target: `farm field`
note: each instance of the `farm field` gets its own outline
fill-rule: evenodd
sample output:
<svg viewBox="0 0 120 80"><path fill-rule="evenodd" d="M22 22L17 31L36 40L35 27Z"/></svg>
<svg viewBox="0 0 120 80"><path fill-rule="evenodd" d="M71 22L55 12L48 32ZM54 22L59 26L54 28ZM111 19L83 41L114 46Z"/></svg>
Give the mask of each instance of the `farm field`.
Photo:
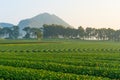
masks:
<svg viewBox="0 0 120 80"><path fill-rule="evenodd" d="M50 40L45 40L40 42L35 40L30 40L32 41L26 40L18 40L14 41L2 40L0 42L0 80L111 80L111 79L115 80L119 80L120 78L120 44L119 42L99 41L88 41L70 40L54 40L56 41Z"/></svg>

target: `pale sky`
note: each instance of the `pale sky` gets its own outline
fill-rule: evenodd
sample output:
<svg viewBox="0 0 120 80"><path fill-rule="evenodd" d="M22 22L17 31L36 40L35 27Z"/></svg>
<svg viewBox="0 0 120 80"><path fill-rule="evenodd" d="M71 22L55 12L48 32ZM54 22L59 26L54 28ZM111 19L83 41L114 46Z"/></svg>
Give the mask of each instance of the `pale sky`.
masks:
<svg viewBox="0 0 120 80"><path fill-rule="evenodd" d="M104 28L102 27L108 28L108 27L116 29L120 29L120 0L0 0L0 22L6 22L11 23L17 25L20 20L32 17L37 15L41 13L47 12L51 14L54 14L58 16L64 20L68 23L76 28L79 26L87 27Z"/></svg>

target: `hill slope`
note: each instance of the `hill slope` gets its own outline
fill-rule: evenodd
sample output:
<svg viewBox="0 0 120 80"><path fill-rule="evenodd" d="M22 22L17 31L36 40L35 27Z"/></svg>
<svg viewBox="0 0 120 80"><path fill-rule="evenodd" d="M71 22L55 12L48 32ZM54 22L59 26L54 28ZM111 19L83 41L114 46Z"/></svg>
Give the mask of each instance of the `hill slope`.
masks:
<svg viewBox="0 0 120 80"><path fill-rule="evenodd" d="M45 24L55 24L62 25L66 27L71 26L69 24L64 21L60 18L55 15L53 15L46 13L42 13L44 14L41 14L29 19L21 20L19 24L18 25L19 27L23 29L25 27L29 27L27 26L32 27L34 27L39 28L43 26Z"/></svg>
<svg viewBox="0 0 120 80"><path fill-rule="evenodd" d="M8 23L0 23L0 27L2 28L7 27L13 27L15 25Z"/></svg>

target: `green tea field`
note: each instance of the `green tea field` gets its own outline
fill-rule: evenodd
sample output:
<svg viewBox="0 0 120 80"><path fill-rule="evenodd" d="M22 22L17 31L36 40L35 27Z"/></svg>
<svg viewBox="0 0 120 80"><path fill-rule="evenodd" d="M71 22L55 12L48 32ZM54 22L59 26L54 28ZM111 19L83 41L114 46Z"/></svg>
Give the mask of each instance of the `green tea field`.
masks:
<svg viewBox="0 0 120 80"><path fill-rule="evenodd" d="M101 41L89 41L69 40L65 40L47 41L47 40L39 42L40 41L24 41L20 40L12 41L2 41L1 39L0 44L0 80L120 80L120 44L119 42Z"/></svg>

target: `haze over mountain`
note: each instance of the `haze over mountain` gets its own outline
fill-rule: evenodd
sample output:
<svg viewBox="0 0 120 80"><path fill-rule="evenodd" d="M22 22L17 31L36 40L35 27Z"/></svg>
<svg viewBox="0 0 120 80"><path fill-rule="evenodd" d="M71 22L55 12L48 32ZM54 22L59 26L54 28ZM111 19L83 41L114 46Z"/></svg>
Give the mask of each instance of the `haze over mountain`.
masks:
<svg viewBox="0 0 120 80"><path fill-rule="evenodd" d="M44 14L40 14L34 17L28 19L22 20L19 22L18 26L23 29L25 27L34 27L38 28L43 27L44 24L53 24L62 25L66 27L69 27L70 25L57 16L53 14L52 15L48 13L42 13Z"/></svg>
<svg viewBox="0 0 120 80"><path fill-rule="evenodd" d="M26 19L20 21L18 25L19 27L20 33L21 35L25 35L25 32L22 30L26 27L32 27L39 28L43 27L44 24L49 24L47 25L52 24L63 25L65 27L72 27L70 25L63 20L57 16L53 14L45 13L41 13L43 14L40 14L34 17ZM7 27L12 27L15 25L8 23L0 23L0 27L2 28Z"/></svg>
<svg viewBox="0 0 120 80"><path fill-rule="evenodd" d="M13 27L15 25L8 23L0 23L0 28L9 27Z"/></svg>

